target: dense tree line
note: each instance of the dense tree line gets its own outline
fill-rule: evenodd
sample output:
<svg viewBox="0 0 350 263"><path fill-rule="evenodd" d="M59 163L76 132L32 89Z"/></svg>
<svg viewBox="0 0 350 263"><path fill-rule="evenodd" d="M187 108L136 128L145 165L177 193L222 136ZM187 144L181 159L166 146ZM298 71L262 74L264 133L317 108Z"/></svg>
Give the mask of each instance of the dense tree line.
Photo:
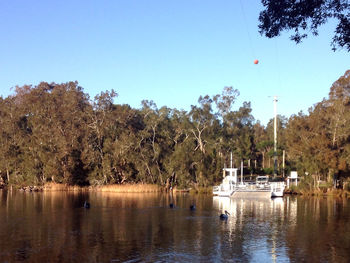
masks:
<svg viewBox="0 0 350 263"><path fill-rule="evenodd" d="M167 187L174 185L182 187L210 186L221 180L223 167L229 165L230 152L233 152L235 167L243 160L247 173L272 173L273 139L273 119L265 126L254 120L250 103L245 101L237 110L233 108L240 91L226 86L222 93L214 96L200 96L197 104L188 111L172 109L166 107L158 108L153 101L142 101L141 109L134 109L129 106L115 103L118 94L114 90L104 92L91 99L76 82L71 82L59 84L42 82L37 86L16 87L14 95L0 99L0 180L5 183L18 184L42 184L49 181L74 185L95 185L133 183L152 183ZM302 175L306 174L315 181L336 176L347 177L350 161L350 125L350 70L332 85L328 98L312 107L308 114L300 113L287 119L282 116L278 116L278 139L279 173L282 174L282 151L286 152L286 169L298 169Z"/></svg>
<svg viewBox="0 0 350 263"><path fill-rule="evenodd" d="M331 86L328 98L321 101L310 108L308 114L301 113L291 116L286 126L285 133L286 147L287 145L289 159L293 162L293 166L304 174L308 175L310 182L317 186L319 180L326 180L330 182L337 180L349 179L350 165L350 70L349 70Z"/></svg>

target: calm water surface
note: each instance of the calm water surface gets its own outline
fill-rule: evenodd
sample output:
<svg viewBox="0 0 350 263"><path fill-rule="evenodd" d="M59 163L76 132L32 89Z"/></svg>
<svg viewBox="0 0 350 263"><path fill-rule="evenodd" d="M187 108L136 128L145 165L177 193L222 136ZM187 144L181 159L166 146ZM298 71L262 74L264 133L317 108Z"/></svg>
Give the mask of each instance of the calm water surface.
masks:
<svg viewBox="0 0 350 263"><path fill-rule="evenodd" d="M26 193L14 191L0 191L0 262L123 262L350 262L350 202L345 199L338 199L287 197L275 199L262 199L258 200L219 198L203 195L132 194L46 192L42 193ZM218 216L225 210L229 211L231 215L227 221L221 221ZM90 209L81 208L86 199L92 204ZM196 211L189 211L190 204L196 204ZM170 203L177 205L173 210L168 207Z"/></svg>

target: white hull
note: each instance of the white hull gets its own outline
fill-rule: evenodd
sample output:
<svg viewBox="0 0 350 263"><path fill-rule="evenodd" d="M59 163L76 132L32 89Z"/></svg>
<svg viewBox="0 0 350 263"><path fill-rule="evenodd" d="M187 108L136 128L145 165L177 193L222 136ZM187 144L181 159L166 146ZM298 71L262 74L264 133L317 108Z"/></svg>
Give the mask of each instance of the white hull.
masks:
<svg viewBox="0 0 350 263"><path fill-rule="evenodd" d="M271 192L271 197L283 197L284 193L283 191L275 191Z"/></svg>
<svg viewBox="0 0 350 263"><path fill-rule="evenodd" d="M285 186L284 182L275 182L271 184L271 197L283 197L284 193Z"/></svg>
<svg viewBox="0 0 350 263"><path fill-rule="evenodd" d="M230 192L221 191L213 193L215 195L221 197L231 197L234 193L234 191Z"/></svg>
<svg viewBox="0 0 350 263"><path fill-rule="evenodd" d="M224 189L224 187L220 186L214 188L213 193L213 195L221 197L246 198L259 198L263 197L267 198L278 197L283 197L284 193L284 183L271 183L271 184L262 188L263 187L258 187L255 185L240 185L232 187L228 189Z"/></svg>
<svg viewBox="0 0 350 263"><path fill-rule="evenodd" d="M265 197L263 198L279 197L283 196L285 186L284 182L269 182L269 176L257 176L256 182L252 183L243 182L243 178L241 174L241 182L238 182L237 175L237 168L223 168L224 174L222 183L220 185L213 188L213 195L221 197L231 197L258 198ZM243 167L240 169L243 170Z"/></svg>

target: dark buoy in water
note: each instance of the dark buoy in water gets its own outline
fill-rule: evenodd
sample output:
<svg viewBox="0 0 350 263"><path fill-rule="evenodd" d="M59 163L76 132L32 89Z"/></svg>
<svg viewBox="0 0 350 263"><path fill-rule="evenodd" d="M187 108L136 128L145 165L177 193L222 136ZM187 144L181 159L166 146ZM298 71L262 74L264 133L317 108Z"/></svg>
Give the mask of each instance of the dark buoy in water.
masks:
<svg viewBox="0 0 350 263"><path fill-rule="evenodd" d="M89 209L90 207L90 203L86 201L84 203L84 208Z"/></svg>
<svg viewBox="0 0 350 263"><path fill-rule="evenodd" d="M175 208L175 205L172 203L170 203L169 207L171 208Z"/></svg>
<svg viewBox="0 0 350 263"><path fill-rule="evenodd" d="M225 213L220 215L220 219L223 220L227 220L229 215L230 215L229 212L228 213L225 209Z"/></svg>
<svg viewBox="0 0 350 263"><path fill-rule="evenodd" d="M195 205L191 205L190 208L191 212L192 211L196 210L196 206Z"/></svg>

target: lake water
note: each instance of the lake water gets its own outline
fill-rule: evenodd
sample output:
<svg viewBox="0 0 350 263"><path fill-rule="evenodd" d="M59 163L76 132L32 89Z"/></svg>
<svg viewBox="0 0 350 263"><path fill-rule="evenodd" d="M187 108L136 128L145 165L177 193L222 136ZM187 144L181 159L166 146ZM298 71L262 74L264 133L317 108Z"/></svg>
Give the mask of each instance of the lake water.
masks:
<svg viewBox="0 0 350 263"><path fill-rule="evenodd" d="M163 194L78 193L58 192L28 193L13 191L0 191L0 262L106 262L350 262L350 202L346 199L308 198L289 196L283 198L254 200L244 199L214 198L206 195L173 194ZM231 214L227 221L220 220L219 216L225 209ZM82 207L85 200L91 202L91 208L86 210ZM189 208L191 204L195 204L197 209L193 212ZM169 203L174 203L176 208L169 208Z"/></svg>

